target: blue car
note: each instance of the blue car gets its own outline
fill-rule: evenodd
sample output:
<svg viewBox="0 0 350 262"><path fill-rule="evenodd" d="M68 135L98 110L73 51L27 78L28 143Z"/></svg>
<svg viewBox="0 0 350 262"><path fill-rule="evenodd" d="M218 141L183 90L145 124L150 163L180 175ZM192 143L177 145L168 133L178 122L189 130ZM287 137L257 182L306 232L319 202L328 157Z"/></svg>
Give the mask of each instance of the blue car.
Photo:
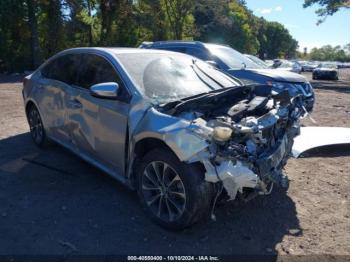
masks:
<svg viewBox="0 0 350 262"><path fill-rule="evenodd" d="M304 102L304 106L308 112L312 111L314 103L314 93L311 85L306 78L298 74L269 68L254 62L250 59L237 51L228 46L215 44L204 43L197 41L161 41L157 42L144 42L139 48L166 50L188 54L205 61L222 70L234 77L239 79L245 84L258 84L269 85L278 92L286 90L294 94L299 92L302 97Z"/></svg>

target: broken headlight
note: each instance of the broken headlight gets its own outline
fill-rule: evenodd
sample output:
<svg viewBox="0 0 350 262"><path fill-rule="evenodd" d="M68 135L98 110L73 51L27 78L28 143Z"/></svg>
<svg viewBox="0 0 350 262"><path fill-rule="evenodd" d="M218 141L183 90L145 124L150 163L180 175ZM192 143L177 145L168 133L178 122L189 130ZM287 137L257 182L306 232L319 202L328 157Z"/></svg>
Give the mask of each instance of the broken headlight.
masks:
<svg viewBox="0 0 350 262"><path fill-rule="evenodd" d="M305 97L309 97L313 95L313 90L311 85L309 82L301 83L296 83L278 82L268 81L267 84L273 88L271 89L277 93L279 93L285 90L289 90L288 91L291 96L303 95Z"/></svg>

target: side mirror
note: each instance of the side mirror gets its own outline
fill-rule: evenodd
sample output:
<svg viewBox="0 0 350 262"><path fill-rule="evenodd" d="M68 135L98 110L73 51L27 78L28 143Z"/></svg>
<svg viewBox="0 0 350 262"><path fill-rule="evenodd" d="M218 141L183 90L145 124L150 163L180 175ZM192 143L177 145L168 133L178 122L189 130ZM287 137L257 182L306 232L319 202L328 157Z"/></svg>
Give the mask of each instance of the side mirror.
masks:
<svg viewBox="0 0 350 262"><path fill-rule="evenodd" d="M209 60L205 62L212 66L216 68L219 68L219 66L215 61Z"/></svg>
<svg viewBox="0 0 350 262"><path fill-rule="evenodd" d="M118 95L119 86L117 83L113 82L106 82L108 83L104 83L96 84L90 87L90 94L95 97L101 98L112 99L116 99Z"/></svg>

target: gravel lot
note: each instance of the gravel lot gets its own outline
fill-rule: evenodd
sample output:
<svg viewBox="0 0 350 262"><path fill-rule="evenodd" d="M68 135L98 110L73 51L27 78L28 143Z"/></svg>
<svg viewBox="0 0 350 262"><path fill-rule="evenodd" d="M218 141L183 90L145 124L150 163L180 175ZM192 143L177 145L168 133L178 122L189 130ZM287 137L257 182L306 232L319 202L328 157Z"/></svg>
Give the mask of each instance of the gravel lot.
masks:
<svg viewBox="0 0 350 262"><path fill-rule="evenodd" d="M289 191L275 190L270 197L260 197L246 204L232 203L219 207L216 212L217 222L208 220L182 232L169 232L160 228L152 223L143 212L139 204L136 194L93 167L58 146L51 146L44 150L38 149L31 141L23 108L20 77L12 76L0 76L0 254L97 254L101 255L120 254L128 255L185 254L229 255L234 254L327 254L350 255L350 207L349 203L350 185L350 146L329 147L309 152L303 158L290 160L286 168L286 172L291 180ZM340 82L322 81L313 82L317 98L317 102L313 116L319 126L335 126L350 127L350 70L342 70ZM305 125L315 125L310 120L305 120Z"/></svg>

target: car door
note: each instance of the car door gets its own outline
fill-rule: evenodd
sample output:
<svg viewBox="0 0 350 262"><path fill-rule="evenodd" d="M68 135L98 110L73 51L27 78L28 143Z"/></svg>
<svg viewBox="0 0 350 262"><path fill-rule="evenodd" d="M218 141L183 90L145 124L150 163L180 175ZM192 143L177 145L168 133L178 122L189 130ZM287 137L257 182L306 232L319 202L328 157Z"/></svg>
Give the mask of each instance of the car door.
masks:
<svg viewBox="0 0 350 262"><path fill-rule="evenodd" d="M40 71L41 75L37 81L35 99L39 108L47 134L52 138L60 142L65 144L69 143L69 133L66 124L66 109L70 99L71 87L72 80L76 75L75 69L78 62L76 56L72 54L66 54L68 55L63 55L51 61Z"/></svg>
<svg viewBox="0 0 350 262"><path fill-rule="evenodd" d="M129 107L128 101L130 96L124 84L119 75L110 62L105 58L99 55L93 54L83 54L81 61L81 66L79 72L79 78L75 86L73 95L71 98L73 104L70 106L68 114L70 131L72 140L78 151L83 155L94 161L116 174L120 175L124 174L125 150L127 126ZM115 82L119 84L118 99L114 100L94 97L90 93L89 88L93 85L108 82Z"/></svg>

